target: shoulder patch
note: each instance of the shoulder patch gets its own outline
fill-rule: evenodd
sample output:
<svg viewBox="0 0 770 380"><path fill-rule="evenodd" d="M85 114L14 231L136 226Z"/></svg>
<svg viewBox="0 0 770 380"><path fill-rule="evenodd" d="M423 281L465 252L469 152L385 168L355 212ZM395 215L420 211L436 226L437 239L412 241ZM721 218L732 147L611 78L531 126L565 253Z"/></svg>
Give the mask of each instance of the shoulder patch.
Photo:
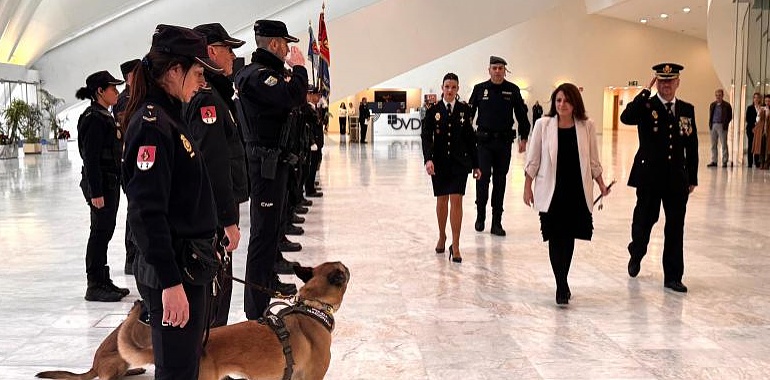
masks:
<svg viewBox="0 0 770 380"><path fill-rule="evenodd" d="M216 122L217 118L216 111L216 107L214 106L204 106L200 108L201 118L204 123L208 124L212 124Z"/></svg>
<svg viewBox="0 0 770 380"><path fill-rule="evenodd" d="M155 159L156 146L140 146L138 151L136 164L138 169L143 171L147 171L154 165Z"/></svg>
<svg viewBox="0 0 770 380"><path fill-rule="evenodd" d="M147 104L145 108L145 110L143 114L143 120L147 121L148 122L155 122L157 119L156 114L154 110L154 106L151 104Z"/></svg>
<svg viewBox="0 0 770 380"><path fill-rule="evenodd" d="M263 82L267 85L272 87L278 83L278 79L271 75Z"/></svg>

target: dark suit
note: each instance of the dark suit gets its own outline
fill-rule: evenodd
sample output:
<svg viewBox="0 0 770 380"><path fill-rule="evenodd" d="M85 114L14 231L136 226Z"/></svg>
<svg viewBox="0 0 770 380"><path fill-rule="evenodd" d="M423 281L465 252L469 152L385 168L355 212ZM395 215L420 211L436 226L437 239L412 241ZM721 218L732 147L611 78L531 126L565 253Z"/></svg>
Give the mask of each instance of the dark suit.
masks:
<svg viewBox="0 0 770 380"><path fill-rule="evenodd" d="M754 163L754 156L752 152L753 143L754 137L754 132L753 130L756 124L758 115L757 108L752 104L747 108L745 116L746 122L747 146L748 146L747 161L750 168ZM757 157L756 165L759 166L759 158Z"/></svg>
<svg viewBox="0 0 770 380"><path fill-rule="evenodd" d="M450 115L443 100L428 109L422 123L421 135L423 152L425 162L433 161L435 172L433 179L434 195L463 194L468 173L479 167L476 143L476 136L471 124L471 108L466 104L456 100Z"/></svg>
<svg viewBox="0 0 770 380"><path fill-rule="evenodd" d="M684 222L690 186L697 186L698 148L697 131L695 121L694 106L677 98L671 115L658 96L650 96L650 90L644 89L626 108L621 115L621 121L627 125L638 125L639 148L636 154L629 178L628 185L637 189L637 203L634 210L632 228L632 240L628 247L631 256L640 259L646 254L652 228L659 218L660 206L662 202L666 218L664 247L663 252L664 282L681 281L684 269L683 258L683 238Z"/></svg>

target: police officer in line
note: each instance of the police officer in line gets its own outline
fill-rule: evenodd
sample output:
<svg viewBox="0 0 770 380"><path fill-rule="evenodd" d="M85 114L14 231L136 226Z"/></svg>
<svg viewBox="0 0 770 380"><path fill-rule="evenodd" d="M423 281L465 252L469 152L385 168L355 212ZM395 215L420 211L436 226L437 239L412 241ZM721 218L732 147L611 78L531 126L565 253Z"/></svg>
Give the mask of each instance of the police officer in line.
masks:
<svg viewBox="0 0 770 380"><path fill-rule="evenodd" d="M277 254L284 214L282 208L286 200L289 165L285 160L287 152L282 151L280 144L281 133L292 109L304 103L308 85L308 77L304 58L298 48L292 47L290 56L288 43L295 43L300 40L288 34L285 23L273 20L257 20L254 25L257 50L253 53L251 63L236 74L235 83L239 113L239 121L246 144L251 190L250 214L251 228L246 267L246 280L267 287L274 287L278 280L273 268ZM245 291L244 307L247 319L254 320L261 317L270 300L269 296L247 287ZM287 76L284 63L292 67L291 75Z"/></svg>
<svg viewBox="0 0 770 380"><path fill-rule="evenodd" d="M310 148L307 173L304 183L305 196L309 197L320 197L324 195L316 186L316 181L317 173L322 157L322 149L324 145L324 129L321 112L319 108L320 93L317 87L313 86L309 88L307 96L307 108L312 111L311 116L308 120L308 125L312 134L312 142Z"/></svg>
<svg viewBox="0 0 770 380"><path fill-rule="evenodd" d="M483 231L486 218L486 207L489 194L490 176L493 182L491 205L492 203L492 222L490 232L501 237L507 235L501 224L507 175L511 159L511 145L516 139L516 131L513 127L514 123L514 115L519 124L518 130L520 137L518 151L524 153L526 146L526 142L530 129L530 124L527 117L527 109L518 86L505 79L507 61L502 58L491 55L489 68L490 80L475 85L467 103L471 106L472 117L478 112L476 119L477 129L478 155L481 177L476 184L476 196L477 216L475 226L476 231Z"/></svg>
<svg viewBox="0 0 770 380"><path fill-rule="evenodd" d="M116 79L108 71L100 71L87 76L86 86L76 90L76 98L83 100L88 99L92 102L81 115L78 121L78 146L80 155L83 161L82 176L80 186L90 209L91 224L85 259L86 263L87 283L85 299L89 301L110 302L118 301L129 293L129 289L116 287L110 278L109 268L107 264L107 254L108 244L114 233L120 196L120 164L123 136L108 108L117 102L118 96L117 86L124 82Z"/></svg>
<svg viewBox="0 0 770 380"><path fill-rule="evenodd" d="M197 379L204 331L206 324L207 285L194 285L184 279L175 257L191 239L213 245L217 224L217 213L203 155L192 142L187 124L183 117L183 102L189 102L195 93L205 82L203 74L204 68L216 70L216 66L209 58L204 37L191 29L167 25L157 25L150 50L136 69L131 99L126 110L127 132L122 169L129 203L127 216L139 251L134 262L135 280L150 314L156 379Z"/></svg>
<svg viewBox="0 0 770 380"><path fill-rule="evenodd" d="M125 129L121 122L126 107L130 98L130 88L133 81L133 76L132 72L141 61L137 59L124 62L120 66L121 72L125 81L125 87L119 95L117 102L112 108L112 113L117 124L122 133L125 135ZM130 227L128 221L126 221L125 241L126 257L124 268L124 273L128 275L133 275L133 262L137 249L131 237Z"/></svg>
<svg viewBox="0 0 770 380"><path fill-rule="evenodd" d="M202 152L205 164L212 186L218 219L217 235L220 239L217 246L222 257L229 256L240 242L239 219L239 205L248 199L248 190L245 153L234 116L236 112L232 98L234 93L232 82L228 77L233 74L233 63L236 57L232 49L244 46L245 42L231 37L220 23L198 25L192 29L206 38L208 56L221 70L205 70L204 75L207 85L199 90L186 107L185 118L189 126L190 137L196 147ZM232 292L232 260L226 258L224 270L226 275L218 275L217 282L219 286L213 308L211 327L223 326L227 324Z"/></svg>
<svg viewBox="0 0 770 380"><path fill-rule="evenodd" d="M652 228L659 218L661 202L665 213L664 244L662 257L664 273L664 287L677 292L687 292L687 287L681 282L684 270L683 253L683 235L686 207L689 195L697 185L698 153L697 132L693 105L675 97L680 81L679 76L684 67L674 63L662 63L651 67L656 72L648 87L642 90L621 114L621 121L626 124L638 126L639 145L629 177L628 185L636 188L637 202L634 210L631 234L632 240L628 246L629 255L628 274L635 278L640 271L641 260L646 254ZM653 85L657 85L657 95L651 96L650 89Z"/></svg>

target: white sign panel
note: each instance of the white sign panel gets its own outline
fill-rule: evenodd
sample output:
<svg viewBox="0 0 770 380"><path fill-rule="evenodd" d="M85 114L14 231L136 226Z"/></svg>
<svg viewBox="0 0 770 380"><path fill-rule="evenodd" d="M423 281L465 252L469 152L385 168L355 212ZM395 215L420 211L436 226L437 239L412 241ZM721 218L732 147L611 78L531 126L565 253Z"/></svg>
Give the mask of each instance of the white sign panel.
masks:
<svg viewBox="0 0 770 380"><path fill-rule="evenodd" d="M421 132L421 121L419 112L411 113L375 113L372 115L373 123L373 130L374 136L419 136Z"/></svg>

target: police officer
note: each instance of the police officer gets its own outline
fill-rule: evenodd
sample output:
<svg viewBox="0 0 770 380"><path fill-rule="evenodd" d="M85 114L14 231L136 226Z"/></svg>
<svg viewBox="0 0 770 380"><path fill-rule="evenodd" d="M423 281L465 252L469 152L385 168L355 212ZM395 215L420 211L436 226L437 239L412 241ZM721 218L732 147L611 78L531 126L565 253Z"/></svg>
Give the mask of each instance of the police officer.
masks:
<svg viewBox="0 0 770 380"><path fill-rule="evenodd" d="M627 247L630 254L628 272L631 277L636 277L640 270L641 259L646 255L652 227L658 221L661 202L666 216L663 253L664 287L677 292L687 292L687 287L681 282L684 270L683 255L683 235L686 207L689 195L697 185L698 149L697 132L693 105L675 97L680 80L679 76L683 66L673 63L662 63L652 67L656 74L647 88L642 90L621 114L621 121L626 124L638 126L639 145L629 177L628 185L636 188L637 202L634 210L631 234L632 240ZM657 83L657 95L651 96L650 88Z"/></svg>
<svg viewBox="0 0 770 380"><path fill-rule="evenodd" d="M248 200L248 189L246 169L245 153L234 117L236 113L232 98L234 93L232 82L228 77L232 75L235 56L233 49L244 45L245 41L231 37L219 23L198 25L192 29L206 37L208 56L222 71L205 70L204 74L208 87L201 88L187 105L186 116L192 140L202 153L212 186L218 218L218 236L221 240L217 246L222 256L229 256L238 246L240 240L239 221L239 204ZM232 260L226 258L224 271L226 275L219 276L216 281L219 285L213 310L212 327L223 326L227 324L232 292Z"/></svg>
<svg viewBox="0 0 770 380"><path fill-rule="evenodd" d="M84 298L89 301L112 302L118 301L129 293L129 289L116 287L111 280L107 263L107 249L114 232L120 196L119 176L122 142L123 136L108 109L117 102L118 94L116 86L123 83L106 71L100 71L87 76L86 85L77 90L76 97L81 100L90 99L91 103L81 115L78 121L78 146L80 155L83 160L82 177L80 186L90 207L91 225L85 259L88 285Z"/></svg>
<svg viewBox="0 0 770 380"><path fill-rule="evenodd" d="M117 102L112 108L112 112L115 120L121 132L125 135L125 129L122 121L124 112L130 98L130 88L133 81L133 71L140 62L139 58L125 62L120 65L121 72L125 81L125 87L119 95ZM137 249L131 238L130 226L126 220L125 242L126 258L124 268L124 273L128 275L133 275L133 262Z"/></svg>
<svg viewBox="0 0 770 380"><path fill-rule="evenodd" d="M520 136L518 153L524 152L530 128L526 108L519 87L505 79L507 61L502 58L491 55L489 68L490 80L478 84L474 87L468 102L471 107L472 116L478 114L476 119L477 129L478 153L481 177L476 184L476 194L477 216L475 226L476 231L483 231L486 218L486 207L489 194L490 175L493 183L491 204L493 215L490 233L500 236L507 235L501 224L506 181L506 176L509 170L511 155L511 145L516 139L516 132L513 128L515 116L520 125L518 129Z"/></svg>
<svg viewBox="0 0 770 380"><path fill-rule="evenodd" d="M308 90L307 99L307 108L311 117L308 118L308 125L312 134L312 142L310 147L308 171L304 182L305 195L308 197L322 197L323 193L319 191L315 185L317 173L322 157L322 149L324 145L324 128L321 118L322 116L319 107L320 94L317 87L313 86Z"/></svg>
<svg viewBox="0 0 770 380"><path fill-rule="evenodd" d="M138 289L144 300L150 315L156 379L197 379L205 322L206 286L184 282L176 260L182 242L193 239L210 242L212 247L217 225L217 215L210 183L202 154L191 141L191 135L182 113L182 102L189 102L196 91L205 83L203 74L204 68L216 70L216 65L209 60L206 41L194 30L175 26L158 25L153 35L151 49L134 72L135 78L130 102L126 112L129 117L122 169L129 203L127 216L139 251L134 261L134 271Z"/></svg>
<svg viewBox="0 0 770 380"><path fill-rule="evenodd" d="M291 110L305 102L308 79L304 58L298 48L292 47L290 57L288 43L297 43L298 39L288 34L288 30L283 22L272 20L257 20L254 25L257 50L253 53L251 63L237 74L235 80L240 123L247 146L249 176L251 183L250 206L251 226L246 267L246 280L267 287L273 287L278 279L272 268L276 260L283 221L282 207L286 201L289 164L285 162L286 152L281 151L280 142L281 133ZM246 287L244 307L248 319L253 320L261 317L270 300L269 296ZM292 72L288 76L283 63L292 66Z"/></svg>

